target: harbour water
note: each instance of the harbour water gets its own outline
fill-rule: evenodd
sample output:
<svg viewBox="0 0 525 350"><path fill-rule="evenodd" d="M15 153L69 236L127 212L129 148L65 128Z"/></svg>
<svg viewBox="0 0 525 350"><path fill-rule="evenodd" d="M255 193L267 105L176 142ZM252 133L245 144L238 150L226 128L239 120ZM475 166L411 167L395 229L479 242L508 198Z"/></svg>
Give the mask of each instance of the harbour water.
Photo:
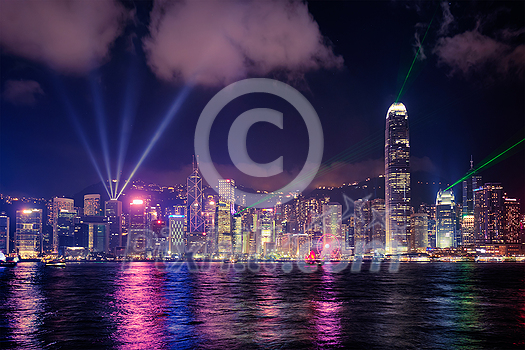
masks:
<svg viewBox="0 0 525 350"><path fill-rule="evenodd" d="M46 267L38 263L19 263L15 268L0 268L0 348L5 349L306 349L333 348L372 349L525 349L525 263L402 263L395 273L385 263L375 272L371 272L369 263L364 263L359 272L348 267L337 273L328 265L311 267L316 271L304 272L294 264L270 263L247 267L243 264L201 263L191 266L184 263L160 264L149 262L129 263L69 263L63 268Z"/></svg>

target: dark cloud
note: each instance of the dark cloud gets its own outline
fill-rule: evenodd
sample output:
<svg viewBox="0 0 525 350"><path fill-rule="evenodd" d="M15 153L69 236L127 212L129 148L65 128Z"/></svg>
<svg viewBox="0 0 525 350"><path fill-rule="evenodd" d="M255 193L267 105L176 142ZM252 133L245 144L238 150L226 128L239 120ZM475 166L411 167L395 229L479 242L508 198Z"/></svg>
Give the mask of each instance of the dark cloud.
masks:
<svg viewBox="0 0 525 350"><path fill-rule="evenodd" d="M156 1L151 13L150 36L142 40L148 57L148 63L156 75L163 80L191 82L209 86L226 84L245 77L251 74L264 75L276 70L286 72L292 79L296 79L298 74L321 68L342 67L343 57L336 56L321 34L317 24L309 13L306 4L296 1L220 1L212 2L190 1L182 3L173 3L165 1Z"/></svg>
<svg viewBox="0 0 525 350"><path fill-rule="evenodd" d="M7 52L46 64L62 72L81 74L86 72L100 64L108 58L110 46L121 33L126 21L132 15L118 1L91 1L75 0L71 1L53 0L46 1L24 0L16 1L2 1L0 15L0 44Z"/></svg>
<svg viewBox="0 0 525 350"><path fill-rule="evenodd" d="M34 105L37 101L37 96L45 94L38 82L31 80L9 80L5 82L4 87L3 95L4 99L14 104L19 105Z"/></svg>

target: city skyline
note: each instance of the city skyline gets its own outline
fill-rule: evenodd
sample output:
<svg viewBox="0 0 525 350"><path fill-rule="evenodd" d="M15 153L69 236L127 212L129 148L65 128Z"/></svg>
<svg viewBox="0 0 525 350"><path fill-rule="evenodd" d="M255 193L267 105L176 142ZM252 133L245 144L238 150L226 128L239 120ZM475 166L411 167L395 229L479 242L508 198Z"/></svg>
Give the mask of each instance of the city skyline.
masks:
<svg viewBox="0 0 525 350"><path fill-rule="evenodd" d="M355 0L0 0L0 295L0 346L14 349L77 348L137 349L237 349L270 348L297 349L353 348L374 349L506 349L525 344L524 282L525 266L525 1Z"/></svg>
<svg viewBox="0 0 525 350"><path fill-rule="evenodd" d="M495 152L502 151L523 137L523 62L515 61L523 49L523 4L518 2L478 3L401 2L368 4L363 2L321 3L293 3L289 9L271 1L261 7L273 18L289 11L292 15L278 28L292 37L297 29L305 29L305 41L313 45L315 53L302 47L290 47L298 60L284 64L276 55L272 61L266 55L280 48L277 40L257 51L261 58L249 56L254 66L226 65L220 56L216 62L204 62L202 74L193 82L189 77L195 68L174 51L160 51L158 45L170 30L160 15L161 5L142 2L107 2L109 17L97 20L78 12L64 13L52 6L46 10L60 22L76 15L82 24L104 25L105 21L114 25L103 47L80 47L76 53L83 57L93 52L92 60L79 60L66 47L61 57L25 49L22 44L37 40L3 20L1 66L2 97L0 108L2 119L0 193L44 197L71 195L100 180L85 147L87 143L103 179L121 174L119 190L130 176L165 185L184 183L191 170L194 126L206 102L227 83L246 77L271 77L292 84L312 103L320 118L325 137L323 169L311 186L337 186L382 174L384 115L390 105L398 99L407 107L410 115L412 171L424 171L447 183L452 183L466 174L471 154L476 165ZM297 121L297 116L278 101L263 98L248 99L226 111L223 120L228 127L218 128L209 141L216 149L225 148L224 137L232 119L246 108L266 104L284 111L286 118L282 134L263 124L254 129L248 150L254 159L265 162L283 155L285 174L270 181L256 181L235 170L225 152L211 153L221 174L246 187L269 190L294 176L304 161L305 129ZM525 188L519 176L525 172L522 144L495 166L484 169L482 174L485 182L501 182L510 196L522 199ZM208 12L195 9L191 3L181 11L193 15L200 28L194 28L194 34L208 34L216 28L225 28L230 35L238 33L228 25L236 22L237 18L218 15L205 27ZM5 6L4 14L21 12L21 24L31 19L38 6L33 4L22 10L15 5ZM229 3L209 5L220 13L234 9L251 19L253 9ZM41 42L61 46L47 36L53 29L52 21L45 18L33 24L42 30ZM189 53L201 52L197 44L190 45L189 37L163 43L169 47L185 44ZM169 7L164 9L175 25L190 25ZM462 44L477 53L476 60L469 59L465 51L453 51L455 44ZM253 28L254 40L269 27L267 22L257 22ZM254 49L248 43L238 39L242 49ZM177 73L175 82L161 68ZM180 109L170 117L166 111L175 106ZM222 46L224 52L237 57L230 47ZM221 38L211 35L218 45L225 45ZM226 67L221 79L211 80ZM166 58L167 66L161 67L159 58ZM494 48L492 54L484 54L486 48ZM151 24L159 24L157 33Z"/></svg>

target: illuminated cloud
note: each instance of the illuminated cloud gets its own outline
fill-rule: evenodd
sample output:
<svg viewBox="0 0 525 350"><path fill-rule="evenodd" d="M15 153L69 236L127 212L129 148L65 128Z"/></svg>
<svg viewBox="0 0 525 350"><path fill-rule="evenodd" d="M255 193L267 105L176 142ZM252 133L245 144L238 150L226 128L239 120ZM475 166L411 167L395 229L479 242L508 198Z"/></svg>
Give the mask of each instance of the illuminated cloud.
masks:
<svg viewBox="0 0 525 350"><path fill-rule="evenodd" d="M343 58L335 55L326 40L321 34L317 24L309 13L306 4L296 1L198 1L178 2L156 1L151 13L150 36L143 39L149 66L158 77L167 81L179 81L190 82L208 86L218 86L227 84L250 75L264 75L274 71L284 73L291 79L301 76L304 72L321 68L337 68L342 66Z"/></svg>
<svg viewBox="0 0 525 350"><path fill-rule="evenodd" d="M5 82L3 94L4 99L14 104L19 105L32 105L36 103L38 95L44 95L44 92L38 82L31 80L9 80Z"/></svg>
<svg viewBox="0 0 525 350"><path fill-rule="evenodd" d="M450 37L439 38L436 46L433 51L438 57L440 63L449 66L452 74L460 73L466 76L493 66L495 73L506 74L513 70L523 73L524 61L525 45L514 46L482 34L477 27L476 29L469 31Z"/></svg>
<svg viewBox="0 0 525 350"><path fill-rule="evenodd" d="M523 36L525 29L513 30L509 28L501 28L497 30L483 31L484 27L494 28L496 18L509 12L501 8L486 16L475 16L478 20L474 29L446 36L455 22L448 3L441 2L443 15L436 43L432 52L437 55L439 64L451 67L450 75L460 74L467 77L480 72L485 75L505 77L511 72L516 72L522 76L525 64L525 45L523 45Z"/></svg>
<svg viewBox="0 0 525 350"><path fill-rule="evenodd" d="M445 35L448 33L450 25L454 22L454 18L450 10L450 6L448 2L441 2L442 12L443 10L443 16L439 31L438 30L438 35Z"/></svg>
<svg viewBox="0 0 525 350"><path fill-rule="evenodd" d="M113 42L121 33L126 21L131 16L121 3L114 1L85 1L81 0L67 1L52 0L46 1L16 0L18 1L2 1L0 15L0 44L6 52L46 64L62 72L77 74L82 74L99 65L108 59L109 50Z"/></svg>

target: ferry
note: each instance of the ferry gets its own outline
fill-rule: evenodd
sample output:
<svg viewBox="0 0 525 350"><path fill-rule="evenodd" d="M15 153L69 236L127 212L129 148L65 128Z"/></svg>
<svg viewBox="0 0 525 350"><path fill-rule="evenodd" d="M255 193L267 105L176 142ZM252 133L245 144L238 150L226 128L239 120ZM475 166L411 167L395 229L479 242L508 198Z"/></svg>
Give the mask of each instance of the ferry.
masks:
<svg viewBox="0 0 525 350"><path fill-rule="evenodd" d="M54 258L50 259L43 259L42 262L46 265L44 266L57 267L65 267L66 265L65 259L61 258Z"/></svg>
<svg viewBox="0 0 525 350"><path fill-rule="evenodd" d="M1 251L0 253L0 267L12 267L16 266L18 261L18 257L6 257Z"/></svg>

